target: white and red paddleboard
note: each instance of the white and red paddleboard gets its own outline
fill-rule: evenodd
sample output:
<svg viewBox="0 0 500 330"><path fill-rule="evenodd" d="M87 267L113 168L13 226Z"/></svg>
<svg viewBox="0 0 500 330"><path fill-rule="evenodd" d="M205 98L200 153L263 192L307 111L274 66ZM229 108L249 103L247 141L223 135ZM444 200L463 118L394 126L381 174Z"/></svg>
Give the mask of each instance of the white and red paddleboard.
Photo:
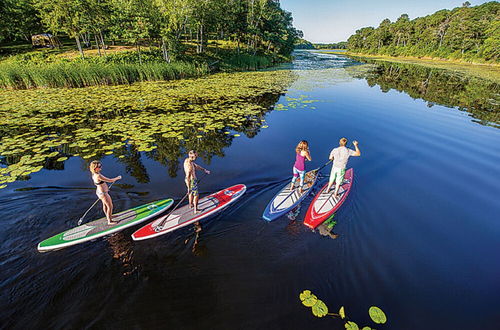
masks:
<svg viewBox="0 0 500 330"><path fill-rule="evenodd" d="M303 223L310 228L314 229L326 220L339 209L346 199L351 189L353 178L353 168L347 170L344 176L344 181L340 186L337 199L333 197L335 186L331 188L330 192L326 193L327 182L315 196L308 209Z"/></svg>
<svg viewBox="0 0 500 330"><path fill-rule="evenodd" d="M193 209L186 205L165 216L161 217L136 231L132 235L133 240L144 240L159 236L183 227L198 221L220 211L233 203L243 195L246 190L246 186L242 184L238 184L202 198L198 202L198 213L194 214Z"/></svg>

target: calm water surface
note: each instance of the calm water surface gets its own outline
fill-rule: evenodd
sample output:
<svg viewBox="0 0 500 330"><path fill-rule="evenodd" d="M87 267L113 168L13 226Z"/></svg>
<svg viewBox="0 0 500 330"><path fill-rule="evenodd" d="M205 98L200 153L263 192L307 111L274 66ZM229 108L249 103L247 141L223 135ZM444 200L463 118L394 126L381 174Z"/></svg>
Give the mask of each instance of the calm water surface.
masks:
<svg viewBox="0 0 500 330"><path fill-rule="evenodd" d="M203 230L193 251L194 235L190 227L148 241L132 242L130 235L136 227L113 236L51 253L39 254L36 249L37 242L72 227L95 198L85 161L78 157L69 158L60 170L43 170L0 191L0 290L1 294L0 323L3 328L156 328L199 329L344 329L344 323L334 318L317 318L299 301L299 292L309 288L334 312L344 305L348 316L360 326L374 326L367 313L370 306L378 306L386 312L389 323L376 329L498 329L500 322L500 202L500 131L498 127L498 90L487 84L480 93L461 76L451 90L441 87L455 78L444 78L421 85L421 68L413 80L409 67L382 67L373 72L365 65L334 55L299 52L292 66L298 77L265 118L266 126L253 135L234 138L221 152L202 164L213 172L200 183L201 193L209 193L237 183L245 183L249 189L239 204L202 223ZM270 223L260 219L266 204L290 177L296 143L302 139L309 140L313 161L307 164L309 170L326 162L329 153L341 136L358 140L362 155L349 161L355 172L353 191L336 216L335 240L308 230L301 222L311 198L306 199L295 221L286 216ZM182 198L184 191L182 172L171 178L168 167L142 154L137 160L149 179L149 184L134 169L110 155L103 159L105 175L123 175L123 182L134 187L112 187L115 210L122 210L164 197ZM98 207L89 214L88 220L102 215Z"/></svg>

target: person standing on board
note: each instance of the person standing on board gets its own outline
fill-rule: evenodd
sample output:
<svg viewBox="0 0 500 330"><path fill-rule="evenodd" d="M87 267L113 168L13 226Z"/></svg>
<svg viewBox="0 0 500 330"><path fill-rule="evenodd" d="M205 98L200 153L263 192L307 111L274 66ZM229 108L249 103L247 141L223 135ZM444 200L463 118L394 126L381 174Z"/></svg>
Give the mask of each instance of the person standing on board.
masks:
<svg viewBox="0 0 500 330"><path fill-rule="evenodd" d="M196 177L196 169L203 170L206 174L210 174L210 171L200 166L194 162L198 156L195 150L190 150L187 157L184 162L185 180L186 185L188 190L189 203L190 207L194 208L194 214L198 213L198 199L199 195Z"/></svg>
<svg viewBox="0 0 500 330"><path fill-rule="evenodd" d="M310 154L308 146L308 142L305 140L300 141L295 150L296 152L296 159L293 168L293 178L292 178L290 190L293 190L297 178L300 178L299 189L299 193L302 194L303 184L304 184L305 168L305 161L306 159L310 161L312 160Z"/></svg>
<svg viewBox="0 0 500 330"><path fill-rule="evenodd" d="M353 141L353 145L355 146L355 151L346 147L347 141L346 137L339 140L339 147L333 149L330 154L329 159L333 161L333 163L331 171L328 185L325 193L329 192L334 182L336 183L335 190L333 195L334 199L338 199L338 191L340 187L344 180L345 171L349 156L359 156L361 155L360 151L358 147L358 141Z"/></svg>
<svg viewBox="0 0 500 330"><path fill-rule="evenodd" d="M123 177L119 176L112 179L106 177L101 174L102 163L98 161L92 161L89 167L92 177L93 182L96 186L96 194L101 201L103 205L103 210L107 219L109 226L120 221L112 221L113 205L112 200L108 192L110 190L105 182L114 182L121 179Z"/></svg>

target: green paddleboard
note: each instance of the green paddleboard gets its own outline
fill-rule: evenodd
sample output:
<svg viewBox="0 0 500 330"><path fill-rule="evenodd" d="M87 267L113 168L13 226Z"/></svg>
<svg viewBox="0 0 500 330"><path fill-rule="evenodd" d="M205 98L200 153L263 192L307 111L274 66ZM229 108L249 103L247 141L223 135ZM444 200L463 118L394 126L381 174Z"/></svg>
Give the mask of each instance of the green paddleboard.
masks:
<svg viewBox="0 0 500 330"><path fill-rule="evenodd" d="M115 224L108 225L107 220L105 217L82 225L60 233L39 243L38 246L38 251L42 252L59 249L78 244L101 237L117 232L129 227L136 225L152 218L158 215L169 208L173 203L173 199L164 199L143 205L115 214L113 220L119 221Z"/></svg>

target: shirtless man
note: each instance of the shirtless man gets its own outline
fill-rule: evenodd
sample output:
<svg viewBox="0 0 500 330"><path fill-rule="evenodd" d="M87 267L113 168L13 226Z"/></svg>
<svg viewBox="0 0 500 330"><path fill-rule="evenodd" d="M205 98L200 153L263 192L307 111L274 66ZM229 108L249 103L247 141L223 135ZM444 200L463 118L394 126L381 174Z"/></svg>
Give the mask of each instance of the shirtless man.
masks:
<svg viewBox="0 0 500 330"><path fill-rule="evenodd" d="M185 180L186 185L188 190L189 202L190 207L194 208L194 214L198 213L198 199L199 195L196 177L196 169L203 170L206 174L210 174L210 171L207 170L194 162L197 158L197 154L195 150L190 150L187 157L184 162Z"/></svg>

